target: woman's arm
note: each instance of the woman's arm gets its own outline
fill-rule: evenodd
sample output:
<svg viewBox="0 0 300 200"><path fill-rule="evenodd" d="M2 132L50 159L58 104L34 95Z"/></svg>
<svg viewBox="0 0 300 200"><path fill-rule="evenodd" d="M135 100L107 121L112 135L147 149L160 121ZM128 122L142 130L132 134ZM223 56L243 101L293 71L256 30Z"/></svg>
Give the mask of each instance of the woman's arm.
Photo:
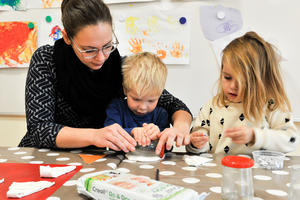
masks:
<svg viewBox="0 0 300 200"><path fill-rule="evenodd" d="M192 115L190 111L186 105L181 101L172 95L166 90L164 90L160 98L159 102L159 106L161 106L166 109L171 119L173 126L170 128L165 129L162 133L161 131L159 142L156 148L156 152L158 155L161 151L162 147L166 144L166 147L169 151L172 147L174 142L176 141L176 146L186 145L190 142L189 135L190 127L192 120Z"/></svg>
<svg viewBox="0 0 300 200"><path fill-rule="evenodd" d="M97 129L74 128L68 127L62 128L59 132L56 139L56 143L57 147L62 148L77 148L84 147L92 145L99 147L108 147L114 150L119 151L121 150L125 152L135 151L136 142L119 124L114 124L103 128Z"/></svg>
<svg viewBox="0 0 300 200"><path fill-rule="evenodd" d="M53 63L52 58L53 48L49 46L42 46L33 54L27 74L25 94L27 128L27 132L19 145L25 147L39 147L55 148L56 146L55 142L57 133L63 128L63 125L55 123L54 117L55 103L56 97L54 88Z"/></svg>

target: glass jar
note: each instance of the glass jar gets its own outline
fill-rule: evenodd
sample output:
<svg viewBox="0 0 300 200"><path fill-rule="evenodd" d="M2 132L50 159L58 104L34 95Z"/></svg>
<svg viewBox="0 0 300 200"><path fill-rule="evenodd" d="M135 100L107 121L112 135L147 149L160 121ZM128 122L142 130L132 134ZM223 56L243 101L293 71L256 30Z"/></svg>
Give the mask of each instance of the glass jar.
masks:
<svg viewBox="0 0 300 200"><path fill-rule="evenodd" d="M252 167L254 166L254 162L251 158L240 156L225 156L222 160L223 169L222 188L222 199L227 200L252 200L254 195L253 187L252 172Z"/></svg>

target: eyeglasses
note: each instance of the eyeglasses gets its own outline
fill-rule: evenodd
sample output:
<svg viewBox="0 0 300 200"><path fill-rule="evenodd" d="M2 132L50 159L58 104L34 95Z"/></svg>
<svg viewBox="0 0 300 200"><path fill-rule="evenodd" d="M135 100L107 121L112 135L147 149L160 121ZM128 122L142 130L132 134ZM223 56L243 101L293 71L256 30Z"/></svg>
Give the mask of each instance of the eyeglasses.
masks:
<svg viewBox="0 0 300 200"><path fill-rule="evenodd" d="M114 51L117 47L119 43L119 42L113 31L113 40L111 43L104 46L100 49L96 48L85 50L80 49L76 43L71 38L71 41L77 49L82 55L85 59L91 59L97 56L100 50L103 54L107 56L108 55Z"/></svg>

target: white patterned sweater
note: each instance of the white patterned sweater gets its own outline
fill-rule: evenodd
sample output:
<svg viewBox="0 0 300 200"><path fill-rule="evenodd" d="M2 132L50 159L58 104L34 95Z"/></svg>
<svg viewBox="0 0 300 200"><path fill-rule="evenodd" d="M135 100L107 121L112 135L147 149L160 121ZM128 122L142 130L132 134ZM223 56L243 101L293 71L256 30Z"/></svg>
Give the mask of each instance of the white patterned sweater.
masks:
<svg viewBox="0 0 300 200"><path fill-rule="evenodd" d="M189 152L196 153L208 152L215 153L238 154L251 154L252 151L261 149L285 152L283 153L294 151L299 144L300 136L298 131L293 122L291 113L278 110L265 112L264 122L252 123L244 117L242 103L231 103L226 106L221 107L214 105L211 100L202 107L194 123L192 132L196 131L205 133L209 136L209 140L205 146L201 149L197 149L191 144L187 145L185 149ZM255 136L255 143L251 145L245 144L236 144L232 142L231 138L224 137L224 133L226 129L240 126L248 126L254 128Z"/></svg>

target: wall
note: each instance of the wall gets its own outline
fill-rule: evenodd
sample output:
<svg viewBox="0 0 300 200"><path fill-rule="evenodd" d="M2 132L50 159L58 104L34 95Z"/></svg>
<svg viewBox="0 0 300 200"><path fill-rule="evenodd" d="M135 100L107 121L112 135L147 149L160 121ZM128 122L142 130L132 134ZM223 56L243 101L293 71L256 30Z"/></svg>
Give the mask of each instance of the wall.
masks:
<svg viewBox="0 0 300 200"><path fill-rule="evenodd" d="M175 1L162 1L151 3L144 3L134 4L110 5L112 12L128 12L132 9L171 8L171 9L182 8L189 9L192 16L191 47L191 56L189 65L168 65L169 73L166 87L170 92L184 101L190 108L195 116L199 109L213 94L213 86L218 76L219 68L216 61L215 56L208 40L205 39L200 26L200 16L199 11L201 5L220 5L236 8L240 10L242 14L245 27L263 34L267 39L275 44L280 50L286 61L282 62L283 74L289 98L290 97L296 119L300 120L300 82L299 75L300 70L298 66L300 62L299 50L300 44L300 28L299 24L300 14L299 9L300 5L300 1L296 0L291 0L287 1L281 0L205 0L201 1L197 0L185 1L181 0ZM26 123L24 117L12 117L2 114L24 115L24 91L27 68L21 69L0 69L0 115L0 144L2 146L16 146L26 131ZM37 9L36 10L9 12L0 12L0 21L27 20L40 19L41 12L48 14L59 14L59 9L49 9L41 10Z"/></svg>
<svg viewBox="0 0 300 200"><path fill-rule="evenodd" d="M215 55L208 40L204 36L200 26L200 5L222 5L226 7L232 7L240 10L244 21L244 27L248 30L254 30L261 34L268 40L276 45L280 50L286 61L282 62L283 74L286 88L293 107L296 120L300 120L300 81L298 77L300 71L298 65L300 61L298 54L298 49L300 45L300 26L297 25L300 18L300 13L298 9L300 6L300 1L296 0L283 1L283 0L222 0L184 1L180 0L174 1L169 1L164 0L154 2L130 4L117 4L109 5L113 13L120 12L130 12L131 9L183 9L189 9L192 17L192 21L190 57L190 64L186 65L168 65L169 72L166 87L170 92L184 101L190 108L195 116L198 112L199 108L214 94L214 85L218 77L219 67L217 64ZM5 114L24 114L24 91L27 68L23 69L0 69L0 113ZM0 21L19 20L45 20L41 15L50 14L55 14L59 15L59 9L33 9L33 10L13 12L0 12Z"/></svg>

